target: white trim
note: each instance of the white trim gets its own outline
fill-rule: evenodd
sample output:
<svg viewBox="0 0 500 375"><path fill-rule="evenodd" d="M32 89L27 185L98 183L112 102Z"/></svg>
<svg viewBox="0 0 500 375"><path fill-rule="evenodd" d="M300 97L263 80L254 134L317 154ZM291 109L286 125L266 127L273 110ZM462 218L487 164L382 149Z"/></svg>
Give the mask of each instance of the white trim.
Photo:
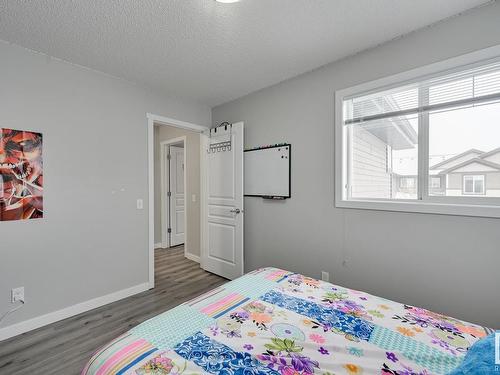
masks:
<svg viewBox="0 0 500 375"><path fill-rule="evenodd" d="M166 173L165 152L165 148L162 141L160 143L160 203L160 207L161 211L160 214L160 218L161 238L162 248L168 248L169 246L168 240L167 236L165 232L166 220L166 212L168 212L167 206L169 205L169 200L167 200L167 205L165 201L166 185Z"/></svg>
<svg viewBox="0 0 500 375"><path fill-rule="evenodd" d="M155 287L154 276L154 201L154 120L148 117L148 156L148 227L148 272L149 288L151 289Z"/></svg>
<svg viewBox="0 0 500 375"><path fill-rule="evenodd" d="M187 122L153 114L147 113L147 118L157 124L162 124L193 131L198 132L202 132L209 129L208 127Z"/></svg>
<svg viewBox="0 0 500 375"><path fill-rule="evenodd" d="M149 283L149 287L150 289L154 288L155 283L154 282L154 127L155 123L161 125L167 125L185 129L201 133L210 129L207 127L183 121L148 113L146 114L148 125L148 135L147 139L148 157L148 226L149 229L148 234L148 255L149 259L148 263Z"/></svg>
<svg viewBox="0 0 500 375"><path fill-rule="evenodd" d="M166 214L169 210L170 201L165 201L166 185L167 179L165 173L166 172L165 157L166 146L182 143L183 147L184 166L183 177L184 181L185 197L184 232L185 239L184 248L185 253L189 252L188 244L187 240L188 236L187 234L188 230L187 221L188 223L187 196L187 172L188 166L186 162L187 149L186 151L187 143L187 136L182 136L168 140L160 142L161 152L160 151L161 165L161 210L161 232L163 248L167 248L171 247L171 243L167 240L166 223L167 216Z"/></svg>
<svg viewBox="0 0 500 375"><path fill-rule="evenodd" d="M371 210L405 212L418 213L437 214L463 216L481 217L496 218L500 218L500 208L496 206L465 204L457 204L426 202L416 201L412 202L408 201L396 202L398 201L352 200L342 200L336 203L336 207L341 208L367 209Z"/></svg>
<svg viewBox="0 0 500 375"><path fill-rule="evenodd" d="M207 231L206 224L207 224L206 215L206 204L208 191L207 182L207 173L206 173L208 161L207 157L208 139L208 135L204 133L200 133L200 267L204 269L204 265L206 264L206 258L208 250L206 248L206 243L205 239Z"/></svg>
<svg viewBox="0 0 500 375"><path fill-rule="evenodd" d="M155 249L159 248L163 248L163 244L161 242L159 243L155 243L154 245Z"/></svg>
<svg viewBox="0 0 500 375"><path fill-rule="evenodd" d="M188 259L198 263L200 263L200 256L195 255L191 253L185 253L185 257Z"/></svg>
<svg viewBox="0 0 500 375"><path fill-rule="evenodd" d="M474 201L455 197L433 197L427 195L428 173L428 166L420 162L419 169L420 174L418 183L420 188L419 199L414 201L374 199L358 200L347 200L344 186L347 170L346 166L348 162L344 156L346 145L345 133L343 129L343 98L385 89L397 85L404 85L425 78L462 69L467 66L484 64L486 60L494 59L500 57L500 45L492 47L425 66L337 91L335 93L334 155L335 159L335 206L341 208L371 209L376 210L455 215L500 218L500 207L496 198L474 198ZM419 140L426 137L428 133L424 123L419 130ZM426 152L424 145L419 143L419 158Z"/></svg>
<svg viewBox="0 0 500 375"><path fill-rule="evenodd" d="M55 311L27 320L17 323L11 325L0 329L0 341L16 336L21 334L47 325L85 312L134 295L145 291L149 289L149 283L143 283L138 285L99 297L83 302Z"/></svg>

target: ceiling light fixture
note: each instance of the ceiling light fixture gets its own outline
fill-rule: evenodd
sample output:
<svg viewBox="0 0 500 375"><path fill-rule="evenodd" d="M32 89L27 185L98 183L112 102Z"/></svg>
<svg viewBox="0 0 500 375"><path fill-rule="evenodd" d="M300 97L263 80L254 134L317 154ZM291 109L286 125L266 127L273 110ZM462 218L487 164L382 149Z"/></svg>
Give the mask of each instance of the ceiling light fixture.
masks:
<svg viewBox="0 0 500 375"><path fill-rule="evenodd" d="M240 0L216 0L216 2L223 3L235 3L239 1Z"/></svg>

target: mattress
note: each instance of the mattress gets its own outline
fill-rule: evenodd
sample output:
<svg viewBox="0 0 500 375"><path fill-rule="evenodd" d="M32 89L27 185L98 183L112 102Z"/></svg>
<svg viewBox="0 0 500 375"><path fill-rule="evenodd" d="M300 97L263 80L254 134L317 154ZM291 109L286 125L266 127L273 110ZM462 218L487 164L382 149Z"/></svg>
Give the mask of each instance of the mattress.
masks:
<svg viewBox="0 0 500 375"><path fill-rule="evenodd" d="M395 302L360 291L353 290L276 268L264 268L252 272L142 323L98 350L82 371L82 375L127 374L281 374L285 375L312 374L447 374L458 366L470 346L492 331L486 328L419 308Z"/></svg>

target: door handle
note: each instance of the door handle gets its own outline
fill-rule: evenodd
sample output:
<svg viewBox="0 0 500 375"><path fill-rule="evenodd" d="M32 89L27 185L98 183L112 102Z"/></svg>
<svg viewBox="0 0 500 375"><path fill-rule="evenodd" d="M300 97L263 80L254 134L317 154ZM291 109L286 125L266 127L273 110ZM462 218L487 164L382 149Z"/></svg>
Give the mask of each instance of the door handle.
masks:
<svg viewBox="0 0 500 375"><path fill-rule="evenodd" d="M245 211L238 209L240 208L234 208L236 209L231 209L230 212L237 214L243 213Z"/></svg>

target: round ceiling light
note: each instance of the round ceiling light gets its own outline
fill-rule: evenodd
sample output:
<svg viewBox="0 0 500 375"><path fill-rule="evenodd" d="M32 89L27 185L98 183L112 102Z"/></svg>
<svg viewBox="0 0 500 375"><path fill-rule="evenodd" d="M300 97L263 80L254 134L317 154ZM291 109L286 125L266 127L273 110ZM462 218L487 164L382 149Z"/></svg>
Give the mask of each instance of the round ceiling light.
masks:
<svg viewBox="0 0 500 375"><path fill-rule="evenodd" d="M235 3L239 1L240 0L216 0L216 2L223 3Z"/></svg>

